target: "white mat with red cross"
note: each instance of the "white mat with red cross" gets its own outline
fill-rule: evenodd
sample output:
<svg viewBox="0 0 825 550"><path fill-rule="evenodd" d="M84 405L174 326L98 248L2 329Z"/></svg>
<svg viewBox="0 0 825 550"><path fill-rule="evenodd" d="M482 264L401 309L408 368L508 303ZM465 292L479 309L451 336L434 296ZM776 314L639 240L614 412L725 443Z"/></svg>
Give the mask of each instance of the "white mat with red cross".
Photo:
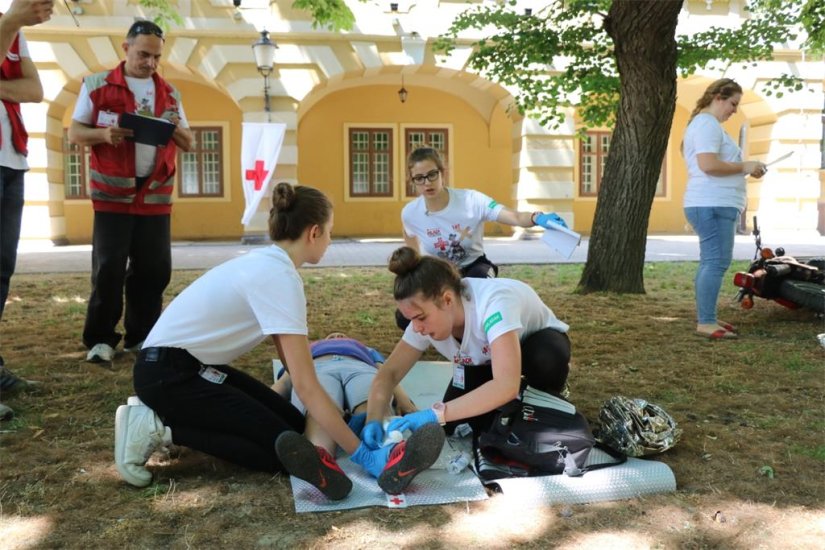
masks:
<svg viewBox="0 0 825 550"><path fill-rule="evenodd" d="M379 488L375 479L344 456L339 456L338 463L352 480L353 489L350 495L341 501L331 502L311 485L291 476L296 512L320 512L374 506L401 508L417 505L429 505L482 500L488 498L486 491L478 478L468 468L456 475L446 472L446 462L449 457L459 451L470 452L470 438L448 438L441 456L433 468L418 475L403 495L389 496ZM505 498L515 498L519 505L528 506L563 503L571 504L635 498L642 495L674 491L676 487L674 474L666 464L656 461L629 458L624 464L593 471L577 478L560 475L499 480L495 482ZM451 377L451 365L446 362L419 362L402 381L402 385L419 408L427 407L440 400ZM587 464L592 464L613 460L605 453L594 449Z"/></svg>

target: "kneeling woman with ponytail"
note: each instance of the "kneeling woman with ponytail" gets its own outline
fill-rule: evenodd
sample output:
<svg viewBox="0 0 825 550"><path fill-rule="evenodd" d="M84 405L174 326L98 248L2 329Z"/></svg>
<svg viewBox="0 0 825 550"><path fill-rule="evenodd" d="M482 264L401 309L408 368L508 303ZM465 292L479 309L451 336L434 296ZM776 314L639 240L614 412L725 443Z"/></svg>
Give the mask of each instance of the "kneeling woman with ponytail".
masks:
<svg viewBox="0 0 825 550"><path fill-rule="evenodd" d="M437 421L451 433L459 423L469 422L475 434L487 429L492 421L496 408L516 398L519 393L523 377L531 388L558 395L564 390L569 370L570 342L567 335L568 325L556 318L531 287L522 282L503 278L493 279L461 278L453 265L432 256L420 256L413 248L403 247L394 252L389 263L389 270L395 274L394 295L398 309L411 323L373 381L368 404L368 422L361 438L372 448L376 447L384 436L380 417L391 398L393 389L431 345L453 364L453 378L444 395L443 401L432 408L408 414L390 423L388 430L414 430Z"/></svg>
<svg viewBox="0 0 825 550"><path fill-rule="evenodd" d="M134 386L139 400L120 407L116 414L115 453L117 470L129 484L147 486L153 477L144 464L155 449L170 443L189 447L255 470L271 472L284 470L315 485L330 499L344 498L353 486L331 455L299 434L304 428L304 415L268 386L228 364L270 336L293 382L294 390L314 420L352 459L376 477L392 477L395 471L387 465L391 452L402 457L391 464L410 469L410 458L404 459L404 448L369 449L359 441L317 379L308 341L305 294L298 267L319 262L330 243L333 220L332 204L322 192L310 187L279 183L274 190L268 228L274 245L254 250L211 269L178 295L165 310L147 338L134 366ZM433 435L424 438L438 456L444 434L439 442ZM409 440L405 448L423 444ZM413 463L420 468L430 466Z"/></svg>

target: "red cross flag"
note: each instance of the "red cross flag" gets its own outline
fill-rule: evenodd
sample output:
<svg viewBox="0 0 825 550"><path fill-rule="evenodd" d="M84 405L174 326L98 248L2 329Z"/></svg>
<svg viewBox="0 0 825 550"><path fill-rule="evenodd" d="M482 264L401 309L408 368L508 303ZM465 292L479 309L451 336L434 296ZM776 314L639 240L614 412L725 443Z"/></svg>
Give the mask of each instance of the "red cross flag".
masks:
<svg viewBox="0 0 825 550"><path fill-rule="evenodd" d="M286 124L280 123L257 123L243 122L241 173L246 207L242 219L243 225L247 226L256 212L262 197L268 195L271 187L270 182L274 173L286 130Z"/></svg>

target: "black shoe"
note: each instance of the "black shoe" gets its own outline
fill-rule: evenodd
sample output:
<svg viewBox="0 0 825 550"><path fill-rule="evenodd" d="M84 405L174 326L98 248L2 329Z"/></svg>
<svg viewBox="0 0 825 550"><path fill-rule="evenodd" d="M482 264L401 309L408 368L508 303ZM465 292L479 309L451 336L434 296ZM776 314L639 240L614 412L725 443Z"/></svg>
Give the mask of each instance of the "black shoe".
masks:
<svg viewBox="0 0 825 550"><path fill-rule="evenodd" d="M445 441L444 429L438 423L429 423L415 431L408 439L397 444L391 451L386 465L377 481L379 487L387 493L393 495L402 493L417 475L431 466L438 459Z"/></svg>
<svg viewBox="0 0 825 550"><path fill-rule="evenodd" d="M352 482L338 465L334 458L323 448L314 446L308 439L294 431L289 431L281 433L276 440L275 447L279 459L288 473L311 484L323 493L329 500L340 500L344 498L351 492Z"/></svg>
<svg viewBox="0 0 825 550"><path fill-rule="evenodd" d="M21 390L34 389L41 384L40 383L24 379L17 376L4 366L0 366L0 392L5 393L15 392Z"/></svg>

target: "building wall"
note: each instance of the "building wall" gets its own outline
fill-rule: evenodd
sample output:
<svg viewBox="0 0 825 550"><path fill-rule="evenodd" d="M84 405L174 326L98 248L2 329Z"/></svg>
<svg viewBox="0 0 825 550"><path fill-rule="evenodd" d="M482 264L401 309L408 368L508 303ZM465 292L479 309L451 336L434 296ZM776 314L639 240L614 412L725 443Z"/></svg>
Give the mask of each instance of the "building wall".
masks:
<svg viewBox="0 0 825 550"><path fill-rule="evenodd" d="M510 192L512 179L511 160L510 120L501 112L488 123L460 98L431 88L406 86L409 94L406 103L401 104L397 94L398 87L377 85L343 90L328 95L301 118L298 127L298 148L300 152L298 167L298 182L320 188L329 195L335 204L336 214L334 232L337 236L401 236L400 211L410 199L402 196L406 177L406 165L402 145L404 124L439 126L447 125L450 133L450 164L446 177L449 186L476 189L511 207L516 205ZM369 127L373 125L393 128L395 146L393 179L396 184L396 195L391 198L347 198L346 128L348 124ZM487 234L509 234L509 229L496 224L489 224Z"/></svg>

